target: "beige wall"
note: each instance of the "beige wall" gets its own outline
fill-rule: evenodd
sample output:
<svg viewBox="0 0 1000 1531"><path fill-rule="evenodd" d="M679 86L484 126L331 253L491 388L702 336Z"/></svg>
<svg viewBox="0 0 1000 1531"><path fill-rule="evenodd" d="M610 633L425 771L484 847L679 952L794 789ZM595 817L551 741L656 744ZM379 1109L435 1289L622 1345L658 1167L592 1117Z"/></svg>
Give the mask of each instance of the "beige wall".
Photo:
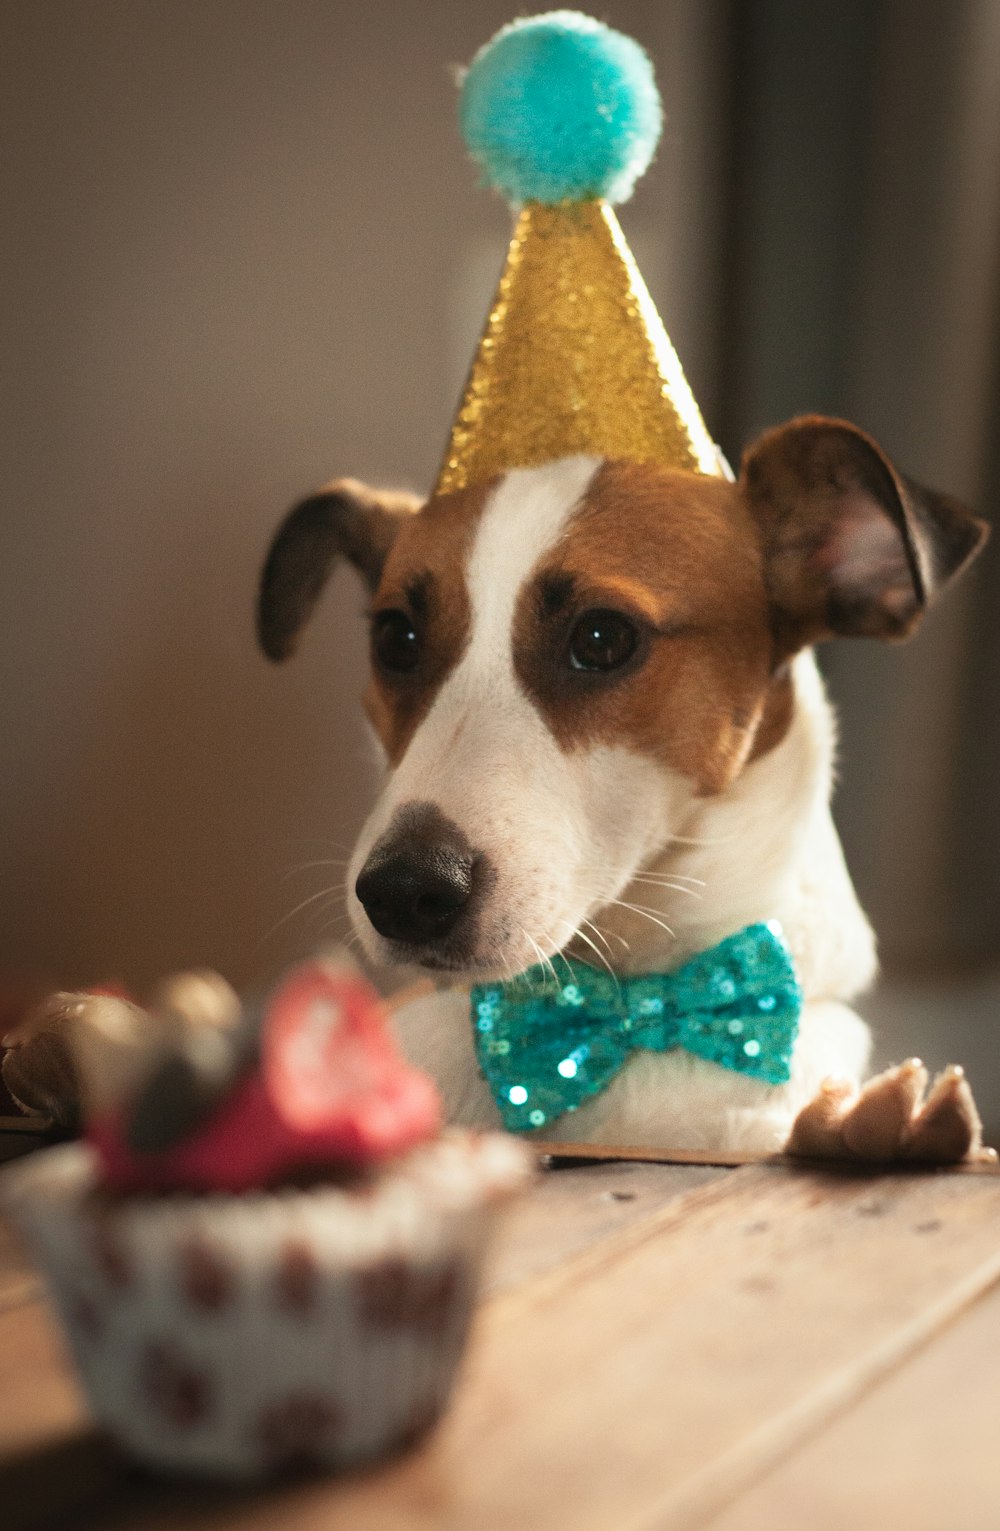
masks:
<svg viewBox="0 0 1000 1531"><path fill-rule="evenodd" d="M250 612L259 562L276 519L295 496L336 472L428 486L506 242L507 213L476 184L458 143L447 64L465 59L512 12L510 1L438 0L423 4L325 0L8 0L0 23L3 241L4 509L0 524L0 973L24 966L68 984L119 974L139 985L172 966L209 961L242 982L263 977L338 924L340 901L320 899L273 929L301 900L338 881L340 869L303 863L344 857L378 780L357 707L364 652L360 589L340 574L296 664L274 671L254 651ZM717 253L713 54L705 43L721 12L715 0L608 4L600 12L654 50L671 114L667 150L623 218L698 392L711 404L714 302L702 301Z"/></svg>

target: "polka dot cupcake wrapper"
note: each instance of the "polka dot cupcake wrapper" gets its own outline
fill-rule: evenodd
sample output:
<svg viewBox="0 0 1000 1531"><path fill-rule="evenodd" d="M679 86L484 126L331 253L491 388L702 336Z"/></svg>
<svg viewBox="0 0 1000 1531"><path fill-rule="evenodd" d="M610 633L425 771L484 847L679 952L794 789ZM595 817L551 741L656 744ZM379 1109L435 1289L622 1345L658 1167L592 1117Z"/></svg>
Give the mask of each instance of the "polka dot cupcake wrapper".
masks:
<svg viewBox="0 0 1000 1531"><path fill-rule="evenodd" d="M528 1171L523 1148L500 1139L500 1151L484 1146L480 1162L460 1170L461 1151L419 1150L412 1168L377 1185L370 1194L325 1188L235 1196L106 1199L96 1192L90 1150L77 1144L55 1149L4 1172L4 1199L35 1247L96 1419L134 1455L156 1466L251 1479L299 1466L335 1467L377 1455L414 1439L437 1418L445 1404L464 1347L493 1210L525 1181Z"/></svg>

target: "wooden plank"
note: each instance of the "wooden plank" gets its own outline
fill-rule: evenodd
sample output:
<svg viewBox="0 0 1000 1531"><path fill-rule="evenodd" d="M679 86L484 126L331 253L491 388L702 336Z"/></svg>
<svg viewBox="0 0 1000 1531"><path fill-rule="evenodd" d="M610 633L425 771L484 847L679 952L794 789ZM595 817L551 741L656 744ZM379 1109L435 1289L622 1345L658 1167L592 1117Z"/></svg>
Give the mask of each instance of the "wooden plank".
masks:
<svg viewBox="0 0 1000 1531"><path fill-rule="evenodd" d="M25 1248L11 1222L0 1211L0 1312L36 1297L40 1285ZM44 1146L50 1141L51 1125L45 1119L0 1117L0 1165Z"/></svg>
<svg viewBox="0 0 1000 1531"><path fill-rule="evenodd" d="M8 1312L2 1318L2 1355L0 1359L0 1440L3 1444L4 1463L27 1448L66 1436L79 1429L85 1421L85 1410L75 1385L71 1379L57 1329L40 1303L31 1303L19 1312Z"/></svg>
<svg viewBox="0 0 1000 1531"><path fill-rule="evenodd" d="M84 1427L75 1435L66 1431L66 1419L83 1421L86 1416L46 1311L36 1304L26 1313L18 1315L15 1328L0 1323L0 1396L8 1400L8 1416L0 1412L0 1522L7 1531L46 1523L65 1514L83 1515L86 1504L100 1499L103 1513L123 1493L130 1495L129 1475L107 1443ZM688 1205L694 1193L726 1176L726 1171L703 1167L615 1164L546 1171L503 1225L485 1275L486 1291L497 1292L559 1267L631 1224L644 1222L670 1205ZM39 1375L45 1379L40 1405L19 1412L19 1395L34 1388ZM23 1249L20 1267L25 1296L36 1294L39 1280L28 1273ZM3 1225L0 1221L0 1295L3 1290ZM207 1489L198 1500L213 1502ZM6 1272L13 1286L15 1267ZM6 1428L16 1418L17 1429ZM223 1491L220 1502L230 1503Z"/></svg>
<svg viewBox="0 0 1000 1531"><path fill-rule="evenodd" d="M907 1531L938 1531L951 1526L967 1531L995 1531L1000 1519L1000 1384L996 1373L1000 1350L1000 1290L994 1289L858 1404L710 1522L711 1531L774 1531L781 1527L808 1527L810 1531L878 1531L905 1526Z"/></svg>
<svg viewBox="0 0 1000 1531"><path fill-rule="evenodd" d="M561 1264L633 1222L640 1221L705 1184L711 1184L727 1171L705 1166L652 1165L626 1162L544 1171L529 1196L516 1206L504 1223L484 1276L484 1291L493 1294ZM12 1223L0 1212L0 1311L38 1296L41 1282Z"/></svg>
<svg viewBox="0 0 1000 1531"><path fill-rule="evenodd" d="M1000 1278L1000 1184L995 1177L936 1174L858 1178L769 1165L741 1169L623 1229L564 1264L497 1296L481 1309L475 1340L452 1408L439 1430L412 1454L377 1470L338 1480L303 1482L247 1496L195 1488L143 1489L123 1477L96 1504L94 1524L148 1531L233 1527L243 1531L338 1531L546 1531L673 1531L697 1526L825 1422L844 1410ZM43 1322L38 1308L9 1316Z"/></svg>
<svg viewBox="0 0 1000 1531"><path fill-rule="evenodd" d="M30 1531L47 1526L70 1525L78 1506L115 1491L121 1479L121 1464L95 1443L82 1399L72 1378L55 1325L41 1303L34 1302L0 1316L0 1439L3 1449L0 1470L0 1523L6 1531Z"/></svg>
<svg viewBox="0 0 1000 1531"><path fill-rule="evenodd" d="M0 1313L37 1296L40 1284L27 1251L14 1227L4 1215L0 1213Z"/></svg>
<svg viewBox="0 0 1000 1531"><path fill-rule="evenodd" d="M635 1223L640 1223L684 1197L683 1208L690 1206L692 1192L725 1178L730 1171L713 1167L614 1162L583 1167L571 1166L542 1173L531 1194L514 1207L501 1230L485 1276L485 1291L493 1294L554 1269Z"/></svg>
<svg viewBox="0 0 1000 1531"><path fill-rule="evenodd" d="M526 1525L578 1530L690 1527L807 1433L850 1402L1000 1276L1000 1189L994 1177L887 1177L872 1181L769 1167L736 1172L719 1192L672 1226L669 1210L644 1232L629 1230L583 1269L515 1292L488 1311L465 1393L422 1462L412 1459L377 1483L343 1489L322 1501L329 1526L471 1528L500 1531Z"/></svg>

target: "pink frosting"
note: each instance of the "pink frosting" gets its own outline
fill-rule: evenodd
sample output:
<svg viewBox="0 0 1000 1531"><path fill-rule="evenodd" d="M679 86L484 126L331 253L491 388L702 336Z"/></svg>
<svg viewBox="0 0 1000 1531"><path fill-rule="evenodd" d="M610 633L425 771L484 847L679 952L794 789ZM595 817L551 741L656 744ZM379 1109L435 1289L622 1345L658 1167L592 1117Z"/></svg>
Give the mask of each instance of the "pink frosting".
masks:
<svg viewBox="0 0 1000 1531"><path fill-rule="evenodd" d="M136 1153L126 1141L121 1110L107 1114L91 1123L88 1133L101 1158L106 1186L119 1191L183 1189L237 1191L273 1184L301 1170L371 1165L426 1141L441 1131L441 1101L431 1079L405 1062L393 1041L381 1000L356 973L311 963L293 971L273 997L264 1021L261 1064L239 1079L229 1096L185 1139L158 1153Z"/></svg>

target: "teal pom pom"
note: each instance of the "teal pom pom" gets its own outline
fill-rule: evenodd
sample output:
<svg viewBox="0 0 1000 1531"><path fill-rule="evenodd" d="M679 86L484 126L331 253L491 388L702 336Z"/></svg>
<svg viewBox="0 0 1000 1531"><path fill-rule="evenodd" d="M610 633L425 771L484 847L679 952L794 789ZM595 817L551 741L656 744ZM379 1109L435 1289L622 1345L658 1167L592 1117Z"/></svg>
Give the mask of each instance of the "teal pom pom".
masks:
<svg viewBox="0 0 1000 1531"><path fill-rule="evenodd" d="M489 181L514 203L536 201L547 203L603 197L614 203L625 200L653 157L662 127L662 109L651 62L641 47L630 38L581 13L563 10L516 21L502 29L475 57L463 81L459 107L462 132L473 158L482 166Z"/></svg>

